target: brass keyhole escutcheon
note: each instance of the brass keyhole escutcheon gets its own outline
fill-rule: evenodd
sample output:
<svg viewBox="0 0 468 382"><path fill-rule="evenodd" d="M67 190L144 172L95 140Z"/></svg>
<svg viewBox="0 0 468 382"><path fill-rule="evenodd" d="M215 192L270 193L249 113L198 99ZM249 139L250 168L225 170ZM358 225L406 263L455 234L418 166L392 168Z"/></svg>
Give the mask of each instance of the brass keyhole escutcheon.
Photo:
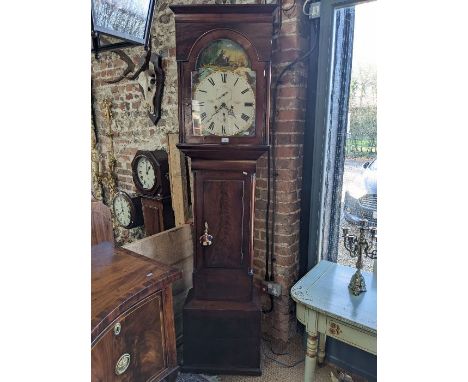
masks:
<svg viewBox="0 0 468 382"><path fill-rule="evenodd" d="M207 246L211 246L213 243L213 237L208 231L209 227L207 222L205 222L205 228L204 233L200 238L199 240L201 245L205 247Z"/></svg>
<svg viewBox="0 0 468 382"><path fill-rule="evenodd" d="M115 373L116 375L120 375L124 373L128 368L130 364L131 357L130 354L126 353L123 353L117 362L115 368Z"/></svg>
<svg viewBox="0 0 468 382"><path fill-rule="evenodd" d="M121 325L120 323L116 323L114 327L114 335L116 335L116 336L120 334L121 330Z"/></svg>

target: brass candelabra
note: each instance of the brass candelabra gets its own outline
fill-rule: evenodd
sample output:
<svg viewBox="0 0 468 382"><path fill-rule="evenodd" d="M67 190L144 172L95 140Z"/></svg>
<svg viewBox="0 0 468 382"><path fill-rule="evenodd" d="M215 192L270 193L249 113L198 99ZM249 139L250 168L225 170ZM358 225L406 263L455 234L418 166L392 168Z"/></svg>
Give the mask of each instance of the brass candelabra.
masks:
<svg viewBox="0 0 468 382"><path fill-rule="evenodd" d="M102 181L100 173L99 154L97 146L96 132L93 123L91 125L91 161L92 183L92 194L96 199L101 200L103 199Z"/></svg>
<svg viewBox="0 0 468 382"><path fill-rule="evenodd" d="M104 118L107 122L108 126L108 131L105 135L109 138L109 148L107 154L107 158L108 168L107 173L101 175L101 180L106 186L109 192L108 203L111 203L115 195L117 186L117 177L115 171L117 161L114 154L114 144L113 140L114 134L112 128L112 104L110 100L106 99L101 103L101 107L103 110L103 114Z"/></svg>
<svg viewBox="0 0 468 382"><path fill-rule="evenodd" d="M357 270L353 275L348 286L351 292L356 296L366 291L366 286L365 281L361 273L361 270L363 266L363 256L373 259L377 259L377 249L375 248L377 244L377 229L374 227L367 227L365 222L360 225L359 232L359 236L349 234L349 228L342 228L343 232L344 246L352 258L357 257L356 266ZM366 233L370 231L370 240L366 240Z"/></svg>

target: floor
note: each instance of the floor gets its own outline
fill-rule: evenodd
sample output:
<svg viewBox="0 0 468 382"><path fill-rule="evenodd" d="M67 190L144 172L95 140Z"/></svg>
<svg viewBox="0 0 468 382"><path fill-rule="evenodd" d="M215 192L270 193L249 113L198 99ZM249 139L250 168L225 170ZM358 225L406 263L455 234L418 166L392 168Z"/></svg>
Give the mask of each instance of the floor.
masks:
<svg viewBox="0 0 468 382"><path fill-rule="evenodd" d="M238 382L242 381L249 382L303 382L304 378L304 346L302 342L302 336L298 335L290 341L284 355L275 355L272 351L269 342L262 340L262 357L263 363L262 367L263 373L261 377L231 376L218 376L218 381L223 382ZM327 364L321 367L317 367L316 376L316 382L366 382L364 379L347 375L333 366ZM294 365L293 367L287 367Z"/></svg>

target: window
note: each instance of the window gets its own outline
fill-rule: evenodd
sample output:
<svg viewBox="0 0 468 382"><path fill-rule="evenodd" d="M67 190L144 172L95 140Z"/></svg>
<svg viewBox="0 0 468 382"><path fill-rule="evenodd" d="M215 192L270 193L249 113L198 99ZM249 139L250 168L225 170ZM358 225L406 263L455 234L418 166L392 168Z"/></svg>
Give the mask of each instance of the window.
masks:
<svg viewBox="0 0 468 382"><path fill-rule="evenodd" d="M350 1L331 0L331 7L322 7L318 72L317 94L327 94L327 97L317 97L314 144L309 252L318 260L323 259L353 266L357 260L350 257L343 245L342 228L348 226L350 234L358 234L360 225L377 227L377 85L375 20L377 19L377 2L370 2L349 6ZM372 271L373 260L366 258L364 262L364 270Z"/></svg>

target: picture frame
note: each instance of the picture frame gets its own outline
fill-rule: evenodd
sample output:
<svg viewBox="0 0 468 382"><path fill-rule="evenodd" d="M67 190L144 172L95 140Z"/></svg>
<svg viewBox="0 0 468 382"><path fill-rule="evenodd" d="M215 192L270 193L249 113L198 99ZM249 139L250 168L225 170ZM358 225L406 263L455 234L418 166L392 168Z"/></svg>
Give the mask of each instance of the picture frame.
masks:
<svg viewBox="0 0 468 382"><path fill-rule="evenodd" d="M141 44L147 47L151 28L155 0L91 0L92 32L97 35L102 34L115 37L136 44Z"/></svg>

